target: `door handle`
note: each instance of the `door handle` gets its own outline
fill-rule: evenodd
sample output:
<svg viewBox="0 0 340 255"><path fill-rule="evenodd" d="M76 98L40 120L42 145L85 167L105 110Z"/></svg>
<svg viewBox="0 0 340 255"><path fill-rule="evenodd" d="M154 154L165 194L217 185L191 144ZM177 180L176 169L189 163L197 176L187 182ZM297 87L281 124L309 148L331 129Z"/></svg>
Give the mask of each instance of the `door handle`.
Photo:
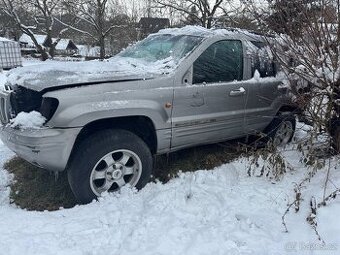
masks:
<svg viewBox="0 0 340 255"><path fill-rule="evenodd" d="M230 90L230 94L229 95L233 97L234 96L241 96L246 94L246 90L242 87L239 88L231 91Z"/></svg>

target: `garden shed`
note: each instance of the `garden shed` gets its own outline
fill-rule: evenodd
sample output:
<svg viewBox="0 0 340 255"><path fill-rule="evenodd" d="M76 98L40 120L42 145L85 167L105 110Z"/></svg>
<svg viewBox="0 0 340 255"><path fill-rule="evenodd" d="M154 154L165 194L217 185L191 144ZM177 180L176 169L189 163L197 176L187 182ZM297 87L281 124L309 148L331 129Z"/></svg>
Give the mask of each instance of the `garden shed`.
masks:
<svg viewBox="0 0 340 255"><path fill-rule="evenodd" d="M0 69L9 69L17 67L22 65L22 63L20 47L19 43L0 37Z"/></svg>
<svg viewBox="0 0 340 255"><path fill-rule="evenodd" d="M77 47L73 42L72 40L68 39L60 39L60 40L57 44L55 48L56 52L56 54L61 55L72 55L78 52L78 48ZM57 40L53 38L53 41Z"/></svg>
<svg viewBox="0 0 340 255"><path fill-rule="evenodd" d="M23 65L22 64L20 46L18 42L12 41L2 37L0 37L0 69L9 69Z"/></svg>

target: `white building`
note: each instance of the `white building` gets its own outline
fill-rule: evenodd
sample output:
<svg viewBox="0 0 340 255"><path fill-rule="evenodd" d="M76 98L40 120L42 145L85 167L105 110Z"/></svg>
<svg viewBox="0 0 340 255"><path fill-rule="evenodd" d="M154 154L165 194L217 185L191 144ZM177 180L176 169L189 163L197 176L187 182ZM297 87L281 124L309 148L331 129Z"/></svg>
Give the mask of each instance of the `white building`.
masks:
<svg viewBox="0 0 340 255"><path fill-rule="evenodd" d="M19 39L19 41L21 45L22 48L33 49L35 49L36 46L35 45L31 38L26 34L22 34L22 35ZM39 45L45 46L46 42L46 35L39 35L35 34L34 36L37 41Z"/></svg>
<svg viewBox="0 0 340 255"><path fill-rule="evenodd" d="M71 39L60 39L55 48L55 53L58 55L72 55L78 52L78 49ZM21 46L21 50L26 53L28 53L37 52L36 47L34 43L28 35L24 34L19 38L19 41ZM45 35L39 35L35 34L34 37L39 45L40 45L47 48L51 46L51 43L56 41L57 39L56 38L52 38L52 42L47 40L47 36Z"/></svg>
<svg viewBox="0 0 340 255"><path fill-rule="evenodd" d="M81 56L86 57L99 57L100 55L100 47L98 46L92 46L94 47L87 45L77 45L78 50L78 54Z"/></svg>

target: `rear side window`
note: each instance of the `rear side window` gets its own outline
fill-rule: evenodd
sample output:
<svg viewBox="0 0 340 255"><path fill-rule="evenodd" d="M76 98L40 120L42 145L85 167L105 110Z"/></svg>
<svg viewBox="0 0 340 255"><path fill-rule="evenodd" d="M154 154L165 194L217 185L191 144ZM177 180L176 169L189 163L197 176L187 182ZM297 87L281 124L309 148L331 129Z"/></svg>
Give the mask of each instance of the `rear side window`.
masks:
<svg viewBox="0 0 340 255"><path fill-rule="evenodd" d="M269 77L276 76L277 71L277 67L274 61L269 48L268 47L264 42L259 42L253 41L255 42L250 42L250 50L248 53L249 57L250 55L251 61L252 77L253 77L256 70L259 72L261 77Z"/></svg>
<svg viewBox="0 0 340 255"><path fill-rule="evenodd" d="M195 84L204 83L202 82L211 83L228 82L243 79L243 49L241 41L233 40L227 40L223 41L220 41L213 44L207 48L195 62L193 68L193 83Z"/></svg>

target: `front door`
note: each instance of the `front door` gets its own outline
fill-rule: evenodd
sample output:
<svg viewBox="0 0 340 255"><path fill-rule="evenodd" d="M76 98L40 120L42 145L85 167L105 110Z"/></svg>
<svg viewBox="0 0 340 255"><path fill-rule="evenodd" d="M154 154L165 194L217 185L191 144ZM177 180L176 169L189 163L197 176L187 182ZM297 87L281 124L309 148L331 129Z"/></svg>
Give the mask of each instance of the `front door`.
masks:
<svg viewBox="0 0 340 255"><path fill-rule="evenodd" d="M173 136L172 141L172 148L179 148L191 145L210 143L238 137L244 135L244 112L247 94L247 84L242 82L243 78L243 53L242 42L237 40L222 40L214 43L208 47L194 63L191 72L192 77L182 86L175 88L174 95L174 104L172 119Z"/></svg>

